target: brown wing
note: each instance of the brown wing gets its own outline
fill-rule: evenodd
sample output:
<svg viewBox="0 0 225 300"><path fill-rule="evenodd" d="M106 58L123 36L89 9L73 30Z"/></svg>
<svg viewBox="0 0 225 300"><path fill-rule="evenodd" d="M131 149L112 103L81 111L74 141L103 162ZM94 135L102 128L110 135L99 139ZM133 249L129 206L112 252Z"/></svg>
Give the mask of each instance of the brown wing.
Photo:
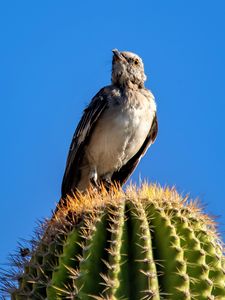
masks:
<svg viewBox="0 0 225 300"><path fill-rule="evenodd" d="M107 106L107 100L109 93L106 93L106 88L102 88L96 95L92 100L89 105L84 111L83 115L77 127L72 140L70 147L66 164L66 167L62 183L61 192L63 198L67 194L71 192L71 190L76 188L76 186L79 181L80 177L80 173L79 166L84 153L84 148L88 141L95 124L101 114Z"/></svg>
<svg viewBox="0 0 225 300"><path fill-rule="evenodd" d="M140 160L142 156L143 156L150 145L150 144L154 143L155 140L158 132L158 126L157 115L155 114L149 133L141 148L119 171L115 172L114 173L112 177L112 181L119 183L122 186L128 179L136 167Z"/></svg>

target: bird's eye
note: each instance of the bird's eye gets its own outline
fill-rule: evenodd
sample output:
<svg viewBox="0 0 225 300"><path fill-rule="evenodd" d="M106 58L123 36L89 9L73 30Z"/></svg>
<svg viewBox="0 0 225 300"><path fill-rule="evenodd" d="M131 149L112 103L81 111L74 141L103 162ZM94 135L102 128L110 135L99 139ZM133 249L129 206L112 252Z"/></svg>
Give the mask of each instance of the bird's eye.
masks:
<svg viewBox="0 0 225 300"><path fill-rule="evenodd" d="M135 59L134 62L135 65L138 65L139 63L138 59Z"/></svg>

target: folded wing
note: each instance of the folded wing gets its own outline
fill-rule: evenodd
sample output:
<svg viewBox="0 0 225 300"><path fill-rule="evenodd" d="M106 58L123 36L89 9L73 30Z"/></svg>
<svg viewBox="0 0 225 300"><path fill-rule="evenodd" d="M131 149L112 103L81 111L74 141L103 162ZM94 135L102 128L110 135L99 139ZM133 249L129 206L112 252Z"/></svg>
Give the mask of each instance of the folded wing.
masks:
<svg viewBox="0 0 225 300"><path fill-rule="evenodd" d="M96 122L100 116L107 106L107 99L108 95L105 88L102 88L96 95L92 100L89 105L84 111L83 115L79 123L75 132L70 146L69 153L67 158L66 167L62 183L61 192L63 197L64 197L74 189L75 189L80 178L80 173L79 166L84 154L84 148L88 143L93 129Z"/></svg>

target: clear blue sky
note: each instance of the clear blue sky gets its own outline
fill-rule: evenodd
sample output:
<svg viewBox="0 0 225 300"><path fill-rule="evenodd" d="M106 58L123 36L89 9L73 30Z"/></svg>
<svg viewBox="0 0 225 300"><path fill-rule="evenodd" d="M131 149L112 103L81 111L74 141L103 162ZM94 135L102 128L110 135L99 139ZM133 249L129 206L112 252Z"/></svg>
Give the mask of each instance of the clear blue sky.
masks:
<svg viewBox="0 0 225 300"><path fill-rule="evenodd" d="M158 139L148 152L132 176L133 181L137 182L141 173L141 178L164 185L176 186L178 190L184 194L189 193L193 197L199 197L206 206L206 211L213 215L221 215L219 219L221 232L225 230L225 113L225 1L218 1L172 1L57 1L0 1L0 89L1 169L0 176L1 188L0 211L0 263L4 263L9 252L14 250L19 238L30 238L37 219L49 216L60 196L60 188L70 141L83 109L99 89L110 82L112 48L137 52L144 60L146 72L148 76L147 87L153 91L158 105L159 131Z"/></svg>

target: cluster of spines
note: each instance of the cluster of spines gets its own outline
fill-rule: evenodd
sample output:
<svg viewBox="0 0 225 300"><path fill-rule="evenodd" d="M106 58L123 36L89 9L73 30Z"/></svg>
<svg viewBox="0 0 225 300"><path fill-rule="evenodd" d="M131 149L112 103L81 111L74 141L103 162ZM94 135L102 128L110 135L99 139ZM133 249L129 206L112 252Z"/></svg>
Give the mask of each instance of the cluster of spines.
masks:
<svg viewBox="0 0 225 300"><path fill-rule="evenodd" d="M220 240L217 235L211 220L200 212L194 204L183 204L187 200L175 199L177 194L165 192L162 198L162 191L152 193L145 186L139 194L132 192L115 199L111 196L105 203L89 208L77 217L71 219L71 210L70 219L60 216L48 229L48 233L39 243L29 261L25 264L24 271L19 280L19 287L12 295L12 299L118 299L140 299L144 300L173 299L194 299L220 300L225 299L225 286L224 255Z"/></svg>

